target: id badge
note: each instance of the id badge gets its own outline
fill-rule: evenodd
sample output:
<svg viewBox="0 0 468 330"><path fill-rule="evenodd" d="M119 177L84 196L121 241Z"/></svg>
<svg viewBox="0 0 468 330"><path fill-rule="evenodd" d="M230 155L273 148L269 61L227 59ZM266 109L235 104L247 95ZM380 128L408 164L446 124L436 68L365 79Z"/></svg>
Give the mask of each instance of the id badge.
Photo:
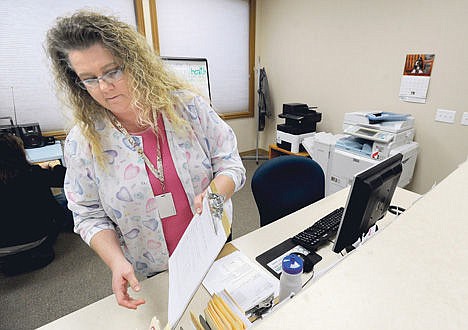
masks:
<svg viewBox="0 0 468 330"><path fill-rule="evenodd" d="M173 199L172 195L173 194L169 192L154 197L155 202L158 210L159 215L161 219L176 215L176 210Z"/></svg>

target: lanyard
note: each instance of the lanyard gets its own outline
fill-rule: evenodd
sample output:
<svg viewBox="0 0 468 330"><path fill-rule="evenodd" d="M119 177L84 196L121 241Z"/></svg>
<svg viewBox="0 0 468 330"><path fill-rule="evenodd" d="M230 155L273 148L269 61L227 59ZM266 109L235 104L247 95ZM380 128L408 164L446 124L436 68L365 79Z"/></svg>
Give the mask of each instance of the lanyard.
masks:
<svg viewBox="0 0 468 330"><path fill-rule="evenodd" d="M153 164L144 153L142 147L136 143L134 139L115 117L113 117L112 120L116 127L123 133L124 133L127 139L130 144L137 152L140 157L145 163L156 178L160 181L161 187L163 194L165 191L165 185L164 180L165 182L162 160L160 148L159 138L160 137L156 136L157 142L157 150L156 168Z"/></svg>

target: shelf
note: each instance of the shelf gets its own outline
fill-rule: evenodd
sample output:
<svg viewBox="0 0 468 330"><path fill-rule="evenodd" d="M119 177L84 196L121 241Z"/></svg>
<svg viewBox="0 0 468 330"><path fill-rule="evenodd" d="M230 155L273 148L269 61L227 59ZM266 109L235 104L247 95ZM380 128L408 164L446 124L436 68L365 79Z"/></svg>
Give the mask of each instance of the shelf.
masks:
<svg viewBox="0 0 468 330"><path fill-rule="evenodd" d="M283 149L274 144L270 144L269 147L269 159L284 155L293 155L306 157L310 157L310 155L305 150L304 152L294 153L290 151Z"/></svg>

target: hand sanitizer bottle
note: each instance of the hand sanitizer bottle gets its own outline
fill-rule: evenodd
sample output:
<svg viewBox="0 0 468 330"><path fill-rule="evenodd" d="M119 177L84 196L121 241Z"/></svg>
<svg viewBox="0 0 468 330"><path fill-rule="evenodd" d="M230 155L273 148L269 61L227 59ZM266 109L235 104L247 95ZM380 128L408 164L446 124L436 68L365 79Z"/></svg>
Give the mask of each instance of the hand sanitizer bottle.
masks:
<svg viewBox="0 0 468 330"><path fill-rule="evenodd" d="M296 294L302 289L302 278L301 278L303 271L303 260L298 255L294 254L289 255L284 257L282 263L282 273L280 277L280 287L279 300L281 301L285 299L290 297L293 293Z"/></svg>

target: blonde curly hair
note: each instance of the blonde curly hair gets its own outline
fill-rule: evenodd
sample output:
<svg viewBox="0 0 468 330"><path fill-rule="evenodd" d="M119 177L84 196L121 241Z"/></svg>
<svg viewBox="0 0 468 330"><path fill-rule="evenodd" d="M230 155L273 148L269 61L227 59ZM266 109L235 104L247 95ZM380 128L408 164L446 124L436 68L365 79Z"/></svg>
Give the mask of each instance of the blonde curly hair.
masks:
<svg viewBox="0 0 468 330"><path fill-rule="evenodd" d="M132 92L132 105L137 111L138 124L152 127L157 133L157 127L154 119L158 112L164 113L178 131L183 133L188 123L175 112L174 107L176 100L173 91L185 89L194 91L192 87L179 79L172 73L166 70L161 60L149 46L145 38L129 25L114 17L90 11L81 10L68 17L58 18L56 24L47 32L46 43L46 51L50 59L52 70L58 90L72 109L74 123L80 127L85 137L89 142L94 155L98 160L99 164L104 165L104 156L99 137L95 128L96 120L103 119L109 115L109 111L97 103L86 90L81 89L76 83L79 79L69 63L68 56L71 51L86 49L96 44L100 44L112 54L127 75L129 88Z"/></svg>

